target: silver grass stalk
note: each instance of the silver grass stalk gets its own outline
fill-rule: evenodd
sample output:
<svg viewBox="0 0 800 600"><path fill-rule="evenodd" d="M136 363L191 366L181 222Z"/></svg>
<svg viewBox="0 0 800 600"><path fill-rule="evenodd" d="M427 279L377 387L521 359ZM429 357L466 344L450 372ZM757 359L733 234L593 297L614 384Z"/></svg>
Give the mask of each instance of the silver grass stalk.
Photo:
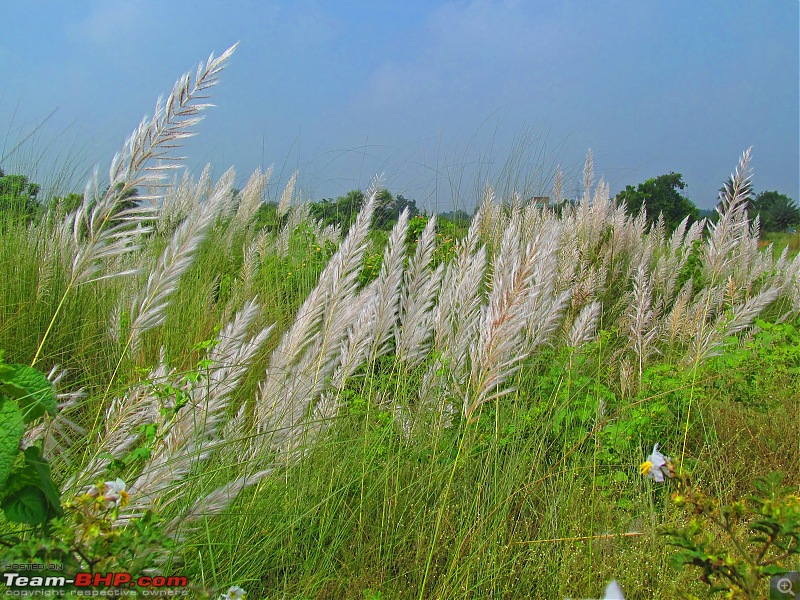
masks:
<svg viewBox="0 0 800 600"><path fill-rule="evenodd" d="M180 141L194 135L191 129L203 118L196 116L212 105L197 102L197 98L205 98L204 93L218 83L218 76L235 49L234 45L217 58L211 55L206 63L199 66L194 81L188 72L179 79L165 102L158 100L152 118L144 120L128 139L123 148L113 159L109 171L109 187L101 196L96 178L89 183L81 206L71 219L75 239L81 246L72 263L72 280L78 283L91 281L99 269L99 260L111 257L137 246L138 237L150 230L145 229L132 234L129 225L148 221L152 218L153 208L144 206L118 212L118 206L125 194L137 186L156 185L161 182L164 173L179 166L171 162L179 159L167 156L170 150L180 145Z"/></svg>
<svg viewBox="0 0 800 600"><path fill-rule="evenodd" d="M666 320L663 333L665 341L670 345L674 344L683 336L689 332L687 327L688 321L686 317L693 291L693 281L691 278L686 281L681 289L678 293Z"/></svg>
<svg viewBox="0 0 800 600"><path fill-rule="evenodd" d="M139 429L141 425L155 422L158 417L158 399L154 393L154 385L170 381L173 374L167 370L163 349L158 367L151 370L147 378L131 389L123 396L114 398L104 413L103 426L94 439L89 441L91 455L88 461L77 475L69 479L64 488L66 490L75 490L95 481L105 473L112 460L119 460L129 453L139 440L141 435Z"/></svg>
<svg viewBox="0 0 800 600"><path fill-rule="evenodd" d="M716 223L709 221L707 225L709 233L704 250L704 265L712 284L721 277L732 260L732 255L749 231L749 227L746 216L746 204L751 192L751 173L749 165L752 148L748 148L743 154L735 171L720 193L720 201L717 207L719 218Z"/></svg>
<svg viewBox="0 0 800 600"><path fill-rule="evenodd" d="M256 301L247 302L231 322L227 324L217 337L217 343L208 353L207 379L189 389L190 405L180 409L174 419L161 425L163 432L141 474L128 488L134 499L131 504L132 509L143 508L158 501L164 503L163 497L169 492L168 502L174 502L180 494L176 494L191 471L211 456L212 452L227 442L219 435L233 394L271 331L271 326L250 337L248 332L260 309Z"/></svg>
<svg viewBox="0 0 800 600"><path fill-rule="evenodd" d="M792 311L796 314L800 314L800 254L797 254L791 264L792 265L787 271L787 286L792 304Z"/></svg>
<svg viewBox="0 0 800 600"><path fill-rule="evenodd" d="M347 339L343 341L340 362L334 373L333 385L340 389L362 363L371 363L388 350L388 343L397 319L399 290L402 279L405 255L404 247L408 228L408 209L401 213L398 221L391 231L378 277L364 291L365 300L354 325L349 329Z"/></svg>
<svg viewBox="0 0 800 600"><path fill-rule="evenodd" d="M41 422L26 431L22 442L26 447L41 440L43 455L52 464L57 460L70 467L70 460L68 452L74 444L77 437L86 435L87 431L68 417L69 413L77 407L79 402L85 395L84 388L69 392L58 392L59 383L66 374L66 370L61 370L57 364L48 373L47 378L56 390L57 410L55 416L45 415Z"/></svg>
<svg viewBox="0 0 800 600"><path fill-rule="evenodd" d="M374 331L375 322L375 316L378 311L378 284L376 279L363 289L353 301L353 307L357 315L354 322L347 332L346 338L341 342L339 363L335 369L331 381L332 387L339 389L343 388L346 382L362 364L366 362L365 358L369 352Z"/></svg>
<svg viewBox="0 0 800 600"><path fill-rule="evenodd" d="M158 218L155 225L156 234L163 235L173 232L174 228L189 212L186 201L190 196L190 174L187 168L184 172L179 183L176 175L172 184L167 189L162 199Z"/></svg>
<svg viewBox="0 0 800 600"><path fill-rule="evenodd" d="M553 203L556 205L560 205L564 201L563 190L563 174L560 165L557 168L553 185L552 193L553 197Z"/></svg>
<svg viewBox="0 0 800 600"><path fill-rule="evenodd" d="M242 301L249 298L252 294L253 287L259 265L257 245L252 243L248 246L244 246L242 252L243 259L242 264L231 299L229 303L233 306L237 306L241 305ZM257 237L254 241L258 241Z"/></svg>
<svg viewBox="0 0 800 600"><path fill-rule="evenodd" d="M434 348L441 356L440 362L446 362L451 375L449 384L460 394L462 383L467 379L468 351L479 327L483 280L486 271L487 254L485 245L478 247L479 220L476 214L465 238L457 243L455 259L447 267L443 277L439 295L439 301L433 313L434 323ZM435 363L429 368L435 373L439 368ZM423 389L433 390L433 385ZM422 398L424 404L429 399Z"/></svg>
<svg viewBox="0 0 800 600"><path fill-rule="evenodd" d="M177 288L181 277L193 264L195 255L207 232L218 216L229 194L232 181L232 171L222 177L221 184L216 187L212 196L202 204L200 210L185 220L176 230L170 242L162 254L155 268L151 273L145 286L133 300L131 307L131 331L129 344L133 350L137 348L143 334L164 322L170 298Z"/></svg>
<svg viewBox="0 0 800 600"><path fill-rule="evenodd" d="M191 129L202 119L197 115L211 105L197 102L203 94L217 83L219 74L235 50L235 44L218 58L211 55L205 65L200 64L193 82L189 73L178 80L164 104L159 97L151 120L144 119L112 161L109 170L109 184L105 192L101 193L96 173L86 188L81 206L65 219L65 226L72 229L75 251L71 264L69 281L63 297L36 351L31 364L35 365L63 305L63 301L75 286L101 279L133 274L137 271L107 272L101 275L102 262L138 248L142 237L150 231L148 224L157 213L155 206L148 206L143 201L155 199L151 197L139 198L139 203L133 208L120 210L120 206L126 194L137 186L153 187L161 183L164 172L178 167L168 155L169 150L180 145L181 140L193 136Z"/></svg>
<svg viewBox="0 0 800 600"><path fill-rule="evenodd" d="M436 296L440 289L444 266L440 264L435 271L431 272L431 264L435 247L435 235L436 219L435 215L430 218L417 242L415 252L403 277L403 286L400 297L398 325L395 329L395 344L397 360L410 366L418 365L428 353L433 332L433 312Z"/></svg>
<svg viewBox="0 0 800 600"><path fill-rule="evenodd" d="M471 373L469 386L463 402L463 414L469 420L482 404L512 390L503 388L505 381L515 373L525 355L521 348L527 317L525 304L533 281L535 252L532 243L520 252L519 245L520 222L511 221L504 234L495 264L488 304L482 308L477 343L470 348Z"/></svg>
<svg viewBox="0 0 800 600"><path fill-rule="evenodd" d="M194 530L194 522L222 513L237 498L241 491L257 483L272 473L274 469L268 469L251 474L244 475L226 483L209 493L199 498L186 510L169 522L164 529L165 533L178 542L185 540Z"/></svg>
<svg viewBox="0 0 800 600"><path fill-rule="evenodd" d="M293 324L283 337L273 353L264 379L261 383L255 409L256 430L261 433L269 433L275 443L284 447L292 442L289 436L293 428L304 421L324 381L332 372L341 342L357 315L352 306L358 283L358 276L374 209L378 186L377 179L368 191L367 201L357 217L347 236L321 273L318 283L301 307ZM257 445L253 448L254 453L261 453L263 449ZM272 446L268 443L266 450L270 451Z"/></svg>
<svg viewBox="0 0 800 600"><path fill-rule="evenodd" d="M222 218L227 218L232 216L234 212L236 198L232 190L235 177L235 167L231 167L217 180L208 196L213 197L221 190L226 190L220 203L219 213Z"/></svg>
<svg viewBox="0 0 800 600"><path fill-rule="evenodd" d="M558 277L558 253L563 231L561 224L551 216L541 227L536 236L531 242L533 250L533 282L528 293L527 306L528 319L525 330L525 343L527 352L532 352L537 346L549 343L561 321L568 302L572 295L572 290L566 290L557 294L555 285Z"/></svg>
<svg viewBox="0 0 800 600"><path fill-rule="evenodd" d="M222 429L221 439L227 443L222 444L219 450L219 460L221 464L236 464L240 462L243 454L242 448L245 446L248 433L247 423L249 418L248 410L249 406L249 402L244 402L234 416L226 422Z"/></svg>
<svg viewBox="0 0 800 600"><path fill-rule="evenodd" d="M567 347L578 348L588 342L593 338L602 308L602 303L595 301L584 307L575 319L566 340Z"/></svg>
<svg viewBox="0 0 800 600"><path fill-rule="evenodd" d="M307 223L310 219L310 212L308 204L301 204L291 208L288 213L287 220L280 232L276 241L276 248L280 256L285 257L288 255L289 247L289 240L291 236L300 224Z"/></svg>
<svg viewBox="0 0 800 600"><path fill-rule="evenodd" d="M656 350L653 345L659 334L658 323L660 309L659 305L654 305L649 277L647 273L646 261L642 261L633 282L633 301L628 310L630 339L632 347L637 358L639 377L643 375L644 365L649 356Z"/></svg>
<svg viewBox="0 0 800 600"><path fill-rule="evenodd" d="M172 234L179 224L190 214L199 208L201 202L208 198L211 194L212 187L211 182L211 165L207 163L196 182L195 182L188 171L185 172L179 184L168 187L162 201L158 219L156 223L156 231L162 235Z"/></svg>
<svg viewBox="0 0 800 600"><path fill-rule="evenodd" d="M686 218L682 224L683 227L679 227L672 235L669 242L669 258L666 274L663 280L662 296L666 305L671 304L674 298L676 282L678 277L683 270L693 250L694 243L699 240L705 225L703 220L694 223L685 233L685 235L679 233L686 224Z"/></svg>
<svg viewBox="0 0 800 600"><path fill-rule="evenodd" d="M688 358L692 364L697 364L711 357L719 355L722 351L723 345L726 338L740 332L750 326L758 315L777 298L780 290L778 287L770 287L749 300L733 308L731 315L723 314L718 317L711 327L705 327L697 330L691 352Z"/></svg>
<svg viewBox="0 0 800 600"><path fill-rule="evenodd" d="M408 210L404 209L400 215L398 221L391 231L380 272L377 281L377 301L371 347L367 360L370 364L386 351L388 342L392 335L394 326L397 320L399 294L403 276L405 256L405 240L407 235L409 220Z"/></svg>
<svg viewBox="0 0 800 600"><path fill-rule="evenodd" d="M594 186L594 172L593 153L591 149L589 149L586 155L584 167L583 190L583 195L581 205L586 207L588 210L592 198L591 191Z"/></svg>
<svg viewBox="0 0 800 600"><path fill-rule="evenodd" d="M234 217L229 227L228 231L234 233L243 230L253 219L261 206L263 199L264 191L272 173L272 166L263 174L259 168L250 177L242 190L237 196L238 206Z"/></svg>
<svg viewBox="0 0 800 600"><path fill-rule="evenodd" d="M294 171L283 191L277 208L277 216L280 218L288 212L292 205L296 183L298 175L298 171Z"/></svg>

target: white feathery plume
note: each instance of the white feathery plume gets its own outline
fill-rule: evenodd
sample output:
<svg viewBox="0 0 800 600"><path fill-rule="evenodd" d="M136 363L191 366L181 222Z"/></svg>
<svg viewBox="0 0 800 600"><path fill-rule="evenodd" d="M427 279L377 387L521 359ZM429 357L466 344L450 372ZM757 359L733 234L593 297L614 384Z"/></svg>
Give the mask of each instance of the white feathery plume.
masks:
<svg viewBox="0 0 800 600"><path fill-rule="evenodd" d="M394 326L397 320L399 293L403 276L405 256L405 240L407 235L409 220L408 209L404 209L390 234L380 273L377 279L376 299L372 340L370 352L366 359L371 363L386 351L387 343L392 335Z"/></svg>
<svg viewBox="0 0 800 600"><path fill-rule="evenodd" d="M77 407L79 402L85 395L84 389L81 388L74 392L56 392L57 406L56 415L45 414L40 422L25 432L23 444L27 446L41 439L43 454L51 463L57 459L69 465L70 461L68 451L73 445L75 436L82 436L87 433L85 429L73 421L67 416L69 412ZM62 370L55 364L46 377L57 391L60 382L66 374L66 370Z"/></svg>
<svg viewBox="0 0 800 600"><path fill-rule="evenodd" d="M291 207L298 175L298 171L294 171L283 191L277 208L277 216L281 217L287 213Z"/></svg>
<svg viewBox="0 0 800 600"><path fill-rule="evenodd" d="M707 225L709 233L704 250L704 265L712 284L721 278L732 260L732 254L738 247L749 231L749 227L746 216L746 210L747 200L751 193L751 173L749 165L752 148L748 148L743 154L735 171L720 193L720 201L717 207L719 218L716 223L708 221Z"/></svg>
<svg viewBox="0 0 800 600"><path fill-rule="evenodd" d="M594 335L595 331L602 307L600 302L594 301L584 307L575 319L566 340L567 347L578 348L587 342L591 340Z"/></svg>
<svg viewBox="0 0 800 600"><path fill-rule="evenodd" d="M285 257L288 255L290 238L299 225L308 221L310 217L310 210L308 204L300 204L293 207L289 210L287 220L280 232L276 241L276 248L280 256Z"/></svg>
<svg viewBox="0 0 800 600"><path fill-rule="evenodd" d="M376 279L366 286L353 301L353 307L357 315L352 325L348 330L346 338L341 342L339 363L335 369L331 381L332 387L339 389L343 388L346 382L364 362L371 346L375 327L375 316L378 310L378 280Z"/></svg>
<svg viewBox="0 0 800 600"><path fill-rule="evenodd" d="M167 492L182 486L187 474L201 462L208 459L214 450L229 442L221 436L221 428L233 394L272 330L271 326L262 330L251 338L247 333L261 308L254 299L247 303L223 329L217 337L216 343L208 353L207 380L201 380L197 386L188 387L189 403L178 410L171 420L161 424L162 433L141 474L129 487L129 492L137 498L132 503L132 508L142 508L160 500ZM173 502L176 497L172 494L167 502Z"/></svg>
<svg viewBox="0 0 800 600"><path fill-rule="evenodd" d="M586 155L584 168L583 191L583 195L581 205L585 205L587 211L589 207L592 197L591 191L594 186L594 172L593 153L591 149L589 149Z"/></svg>
<svg viewBox="0 0 800 600"><path fill-rule="evenodd" d="M155 209L143 205L120 211L119 206L127 193L138 186L157 186L162 179L164 172L176 168L175 157L168 157L168 151L178 146L181 140L195 135L191 130L202 118L196 115L212 105L196 102L197 98L204 98L204 93L218 83L218 76L235 49L234 45L217 58L211 55L206 63L199 66L193 82L190 73L181 76L164 104L159 97L152 118L143 120L126 142L122 151L113 158L109 171L109 185L105 193L100 193L96 176L87 186L83 202L78 211L69 217L75 241L80 247L73 260L71 280L76 283L83 283L97 279L101 261L136 248L140 237L150 231L148 227L139 228L131 227L151 220ZM125 274L105 274L105 277Z"/></svg>
<svg viewBox="0 0 800 600"><path fill-rule="evenodd" d="M363 290L356 301L359 306L355 323L348 331L347 339L342 342L340 363L336 368L333 377L333 385L340 389L361 364L373 362L388 349L388 342L397 319L399 290L402 278L405 254L404 249L408 226L408 212L406 208L401 214L390 235L378 277Z"/></svg>
<svg viewBox="0 0 800 600"><path fill-rule="evenodd" d="M553 204L560 205L564 201L563 190L563 174L560 165L557 168L553 185L552 193L553 199Z"/></svg>
<svg viewBox="0 0 800 600"><path fill-rule="evenodd" d="M659 305L654 306L650 281L647 271L647 260L642 260L633 282L633 292L632 303L628 308L629 328L632 346L637 358L639 374L641 378L646 360L656 349L652 346L659 333L658 320L660 313Z"/></svg>
<svg viewBox="0 0 800 600"><path fill-rule="evenodd" d="M324 382L332 373L341 343L358 314L353 309L359 274L367 236L372 219L379 180L375 180L369 190L366 202L344 240L321 274L318 283L299 310L296 319L273 352L264 380L260 383L255 412L257 432L270 433L274 442L281 446L293 443L289 437L293 429L305 420ZM252 450L259 454L263 449L257 445ZM264 448L269 453L272 449L269 444Z"/></svg>
<svg viewBox="0 0 800 600"><path fill-rule="evenodd" d="M463 413L466 418L472 418L477 408L486 402L511 391L502 387L506 380L515 373L526 354L521 348L527 319L526 304L535 273L534 266L536 254L534 244L529 244L521 251L519 247L520 220L512 220L505 231L499 252L494 263L494 272L487 305L481 308L481 317L477 340L469 349L471 367L470 380L463 404Z"/></svg>
<svg viewBox="0 0 800 600"><path fill-rule="evenodd" d="M456 244L456 256L445 270L439 294L439 301L433 313L434 325L434 348L447 363L452 376L452 384L458 388L460 382L467 380L468 350L477 333L480 321L480 307L483 290L483 283L487 262L486 246L478 246L478 216L476 215L466 237ZM439 368L434 364L429 367L435 371Z"/></svg>
<svg viewBox="0 0 800 600"><path fill-rule="evenodd" d="M265 188L271 176L272 170L272 166L263 174L259 168L251 175L241 192L237 195L238 207L228 231L235 232L245 228L252 220L258 211L262 203Z"/></svg>
<svg viewBox="0 0 800 600"><path fill-rule="evenodd" d="M219 213L222 218L227 218L233 215L235 206L236 195L233 192L233 185L235 178L235 171L234 167L230 167L217 181L207 196L214 197L220 191L224 189L225 193L222 197Z"/></svg>
<svg viewBox="0 0 800 600"><path fill-rule="evenodd" d="M227 174L216 187L211 197L202 204L200 210L182 222L173 235L172 239L162 254L156 266L149 276L146 285L134 299L131 306L131 324L130 345L133 350L137 347L143 333L161 324L165 319L170 297L177 288L180 278L194 262L195 255L209 228L214 223L230 192L232 177Z"/></svg>
<svg viewBox="0 0 800 600"><path fill-rule="evenodd" d="M676 342L687 330L688 319L686 317L687 312L693 292L693 281L690 277L685 283L677 295L670 311L666 318L664 325L664 339L670 345Z"/></svg>
<svg viewBox="0 0 800 600"><path fill-rule="evenodd" d="M397 360L412 366L419 364L428 353L433 323L433 311L436 295L439 290L445 265L440 264L433 273L430 268L435 248L435 235L436 219L435 215L430 218L417 242L415 252L403 277L403 285L400 298L399 322L395 330L395 343Z"/></svg>
<svg viewBox="0 0 800 600"><path fill-rule="evenodd" d="M763 291L749 300L733 308L731 315L722 313L712 325L698 328L694 338L690 354L687 358L693 364L697 364L709 358L720 354L726 338L740 332L750 326L758 315L777 298L780 291L780 287L774 286Z"/></svg>
<svg viewBox="0 0 800 600"><path fill-rule="evenodd" d="M244 475L226 483L209 493L199 498L186 510L171 520L164 528L165 533L179 542L185 539L194 529L193 524L201 519L220 514L233 502L244 489L256 484L264 478L272 473L274 469L267 469L252 474Z"/></svg>
<svg viewBox="0 0 800 600"><path fill-rule="evenodd" d="M527 304L528 319L525 330L526 351L530 353L539 345L547 344L560 323L567 305L572 295L572 290L568 289L556 294L556 284L558 277L558 252L563 230L561 223L552 216L539 230L536 237L532 241L534 267L533 282L528 293Z"/></svg>
<svg viewBox="0 0 800 600"><path fill-rule="evenodd" d="M112 460L119 460L128 454L134 447L140 438L141 434L139 429L141 425L155 422L158 417L158 399L154 393L155 385L171 380L172 372L168 372L166 367L163 347L158 367L151 370L147 378L131 389L123 396L114 398L104 413L103 425L95 440L90 440L91 457L78 474L70 479L64 486L65 490L78 489L96 480L104 474Z"/></svg>

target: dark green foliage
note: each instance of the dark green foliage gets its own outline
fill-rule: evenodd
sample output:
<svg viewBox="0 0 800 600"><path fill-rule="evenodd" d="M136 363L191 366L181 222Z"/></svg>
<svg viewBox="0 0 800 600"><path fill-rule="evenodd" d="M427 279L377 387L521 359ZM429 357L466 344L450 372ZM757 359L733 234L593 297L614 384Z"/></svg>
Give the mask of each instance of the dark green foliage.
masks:
<svg viewBox="0 0 800 600"><path fill-rule="evenodd" d="M386 204L381 204L376 217L376 221L378 225L384 228L388 228L396 222L403 210L408 209L409 215L409 219L420 214L415 200L409 200L399 194L392 200L387 190L383 190L388 196L390 202Z"/></svg>
<svg viewBox="0 0 800 600"><path fill-rule="evenodd" d="M45 375L34 368L23 365L4 363L0 352L0 416L4 425L0 431L0 505L8 521L32 525L43 525L50 519L62 514L58 493L51 478L49 466L42 456L41 448L30 446L22 452L20 446L25 424L29 424L47 413L55 415L56 407L55 395L52 385Z"/></svg>
<svg viewBox="0 0 800 600"><path fill-rule="evenodd" d="M0 214L9 214L18 218L31 219L37 213L38 207L37 197L41 188L38 184L30 182L27 176L16 174L5 175L0 168Z"/></svg>
<svg viewBox="0 0 800 600"><path fill-rule="evenodd" d="M786 231L789 226L800 224L800 208L797 203L787 196L776 191L765 191L758 194L750 203L749 212L752 219L757 213L760 217L762 231L773 232Z"/></svg>
<svg viewBox="0 0 800 600"><path fill-rule="evenodd" d="M321 222L325 225L341 225L343 231L347 231L354 221L357 214L364 201L364 194L359 190L353 190L343 197L339 197L336 199L324 199L319 202L312 202L310 206L311 217Z"/></svg>
<svg viewBox="0 0 800 600"><path fill-rule="evenodd" d="M83 194L70 193L63 197L55 196L49 201L49 210L61 210L65 215L76 211L83 201Z"/></svg>
<svg viewBox="0 0 800 600"><path fill-rule="evenodd" d="M800 554L800 502L792 486L783 486L783 474L774 472L754 481L757 493L747 499L723 504L699 486L695 486L686 476L678 476L677 491L672 495L675 505L686 510L691 516L687 525L682 527L668 526L661 530L669 539L668 543L680 549L672 558L674 568L693 567L699 570L698 579L706 584L712 594L722 592L729 598L763 598L768 578L778 575L784 576L792 563L792 557ZM791 597L787 594L775 596L770 593L770 597Z"/></svg>
<svg viewBox="0 0 800 600"><path fill-rule="evenodd" d="M636 187L628 186L615 197L615 201L625 204L628 214L635 216L641 213L642 209L646 210L648 224L652 225L658 218L659 214L663 214L665 225L668 231L674 230L685 217L689 217L690 224L700 218L699 210L691 200L680 193L686 186L680 173L672 172L668 174L649 179Z"/></svg>
<svg viewBox="0 0 800 600"><path fill-rule="evenodd" d="M778 402L784 395L783 390L797 389L800 384L800 334L792 323L770 323L756 319L756 325L759 329L758 333L744 344L739 344L737 338L732 338L726 352L710 360L704 369L709 373L726 373L726 378L711 377L706 385L710 393L716 393L722 398L734 400L761 410L774 409Z"/></svg>
<svg viewBox="0 0 800 600"><path fill-rule="evenodd" d="M349 229L365 201L365 194L360 190L352 190L345 196L341 196L335 199L324 199L319 202L310 202L310 212L312 217L327 226L331 224L341 225L344 234ZM390 230L397 221L401 212L407 208L409 212L409 218L420 214L415 200L409 200L400 195L395 197L386 189L381 189L376 196L377 204L373 219L373 227L384 230Z"/></svg>
<svg viewBox="0 0 800 600"><path fill-rule="evenodd" d="M285 217L279 217L277 213L278 203L274 202L266 202L261 204L255 218L254 227L256 230L265 229L271 232L278 232L284 224L286 219Z"/></svg>

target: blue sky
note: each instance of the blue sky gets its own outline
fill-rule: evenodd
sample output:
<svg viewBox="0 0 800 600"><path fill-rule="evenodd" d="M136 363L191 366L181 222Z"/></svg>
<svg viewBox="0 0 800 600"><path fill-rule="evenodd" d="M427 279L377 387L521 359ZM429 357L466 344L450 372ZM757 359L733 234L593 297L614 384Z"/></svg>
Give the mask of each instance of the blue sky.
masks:
<svg viewBox="0 0 800 600"><path fill-rule="evenodd" d="M4 34L0 39L0 157L3 170L25 169L46 185L61 172L76 188L95 164L103 171L128 134L180 74L237 41L242 41L213 96L214 107L186 149L188 167L197 171L210 161L218 175L232 164L242 180L257 167L275 164L274 194L297 168L304 197L319 199L366 186L374 173L383 173L386 186L430 209L472 208L485 180L503 190L514 186L531 194L548 193L557 164L569 175L567 191L577 196L584 154L592 148L596 174L610 182L612 193L660 174L679 171L688 185L684 192L701 207L711 207L742 151L752 144L755 190L776 189L800 200L798 1L676 0L388 2L157 1L88 0L82 2L42 1L3 4Z"/></svg>

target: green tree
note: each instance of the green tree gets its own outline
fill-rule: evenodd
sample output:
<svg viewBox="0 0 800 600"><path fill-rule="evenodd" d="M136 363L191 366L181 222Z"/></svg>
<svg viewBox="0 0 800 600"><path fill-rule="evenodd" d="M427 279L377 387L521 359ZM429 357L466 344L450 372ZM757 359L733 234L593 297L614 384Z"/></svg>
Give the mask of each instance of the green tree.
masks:
<svg viewBox="0 0 800 600"><path fill-rule="evenodd" d="M659 214L663 214L665 226L670 231L675 229L685 217L689 217L690 223L699 219L699 210L691 200L680 193L686 186L680 173L671 173L649 179L635 187L629 185L615 197L615 201L624 203L628 214L635 216L640 214L643 208L647 211L647 221L651 226L657 219Z"/></svg>
<svg viewBox="0 0 800 600"><path fill-rule="evenodd" d="M27 176L15 174L7 175L0 168L0 213L11 214L29 219L35 215L39 207L37 199L40 189L38 184L30 182Z"/></svg>
<svg viewBox="0 0 800 600"><path fill-rule="evenodd" d="M334 224L340 225L345 233L352 224L365 201L365 194L360 190L353 190L335 199L324 199L318 202L312 202L309 207L311 216L325 225ZM376 207L373 219L373 226L378 229L389 230L397 221L401 212L407 208L411 217L418 215L419 211L416 205L416 201L407 199L400 195L395 198L387 189L381 189L376 196Z"/></svg>
<svg viewBox="0 0 800 600"><path fill-rule="evenodd" d="M756 214L760 215L761 230L771 232L784 231L790 226L800 224L800 209L795 201L789 197L776 191L763 191L752 200L750 208L750 217L754 218Z"/></svg>
<svg viewBox="0 0 800 600"><path fill-rule="evenodd" d="M409 219L420 214L415 200L409 200L399 194L395 198L388 190L384 189L379 192L376 198L378 202L375 218L375 226L380 229L390 230L399 219L400 214L408 208L409 214Z"/></svg>
<svg viewBox="0 0 800 600"><path fill-rule="evenodd" d="M364 202L364 194L359 190L352 190L345 196L334 199L324 199L319 202L311 202L309 209L312 217L320 221L325 225L336 224L341 225L343 232L348 230L354 221L360 209Z"/></svg>
<svg viewBox="0 0 800 600"><path fill-rule="evenodd" d="M62 197L56 196L52 197L49 203L49 210L59 210L64 214L68 214L74 212L79 208L83 201L83 195L76 193L70 193Z"/></svg>

